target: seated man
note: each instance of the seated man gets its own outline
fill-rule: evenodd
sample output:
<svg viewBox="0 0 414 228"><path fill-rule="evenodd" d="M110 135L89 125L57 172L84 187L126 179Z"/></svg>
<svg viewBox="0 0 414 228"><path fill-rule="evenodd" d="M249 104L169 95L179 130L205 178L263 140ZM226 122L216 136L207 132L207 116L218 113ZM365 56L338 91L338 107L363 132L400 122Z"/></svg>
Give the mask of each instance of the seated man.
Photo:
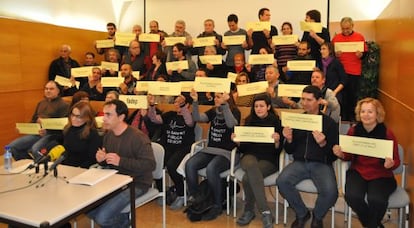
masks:
<svg viewBox="0 0 414 228"><path fill-rule="evenodd" d="M335 173L332 163L336 158L332 150L333 146L339 141L338 124L334 122L331 118L321 113L319 109L319 101L322 95L320 90L314 86L308 86L303 89L302 98L302 106L305 111L305 114L322 115L322 131L310 131L293 129L288 126L283 128L283 135L286 139L284 148L286 152L293 155L294 161L283 168L276 182L281 194L289 203L296 213L296 218L291 227L298 228L303 228L310 217L310 213L300 196L299 192L296 188L296 184L306 179L311 179L318 190L318 194L313 211L313 217L311 225L312 228L323 227L323 219L327 212L335 203L338 196L338 192Z"/></svg>
<svg viewBox="0 0 414 228"><path fill-rule="evenodd" d="M46 83L44 90L44 99L40 101L37 105L31 120L32 123L40 122L40 118L53 118L66 117L68 113L69 106L60 96L61 89L55 81L50 81ZM40 156L37 152L46 146L49 141L55 139L56 135L61 135L61 131L59 131L42 129L39 131L39 135L26 135L18 138L13 141L9 144L14 160L27 159L31 159L30 152L35 159Z"/></svg>
<svg viewBox="0 0 414 228"><path fill-rule="evenodd" d="M124 79L124 82L120 84L119 88L118 86L118 91L120 94L127 95L134 95L136 85L138 80L132 75L132 70L131 65L127 64L123 64L121 67L121 75Z"/></svg>
<svg viewBox="0 0 414 228"><path fill-rule="evenodd" d="M97 149L96 158L100 165L104 165L114 169L118 170L120 174L129 175L134 178L135 188L135 197L141 196L147 192L151 185L152 181L152 172L155 168L156 163L149 138L139 130L130 126L125 122L128 114L128 109L125 103L119 100L113 100L105 103L104 108L104 128L108 131L104 136L102 149ZM129 227L130 224L129 213L121 213L122 209L130 204L130 190L126 189L117 195L102 204L87 214L91 218L102 227Z"/></svg>

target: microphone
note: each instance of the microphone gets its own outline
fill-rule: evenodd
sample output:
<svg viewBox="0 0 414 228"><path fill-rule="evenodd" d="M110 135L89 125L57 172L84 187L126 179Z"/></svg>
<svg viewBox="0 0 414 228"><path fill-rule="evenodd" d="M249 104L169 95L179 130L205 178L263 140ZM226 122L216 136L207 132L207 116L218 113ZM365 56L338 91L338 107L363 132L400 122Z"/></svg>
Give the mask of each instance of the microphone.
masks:
<svg viewBox="0 0 414 228"><path fill-rule="evenodd" d="M56 169L57 166L65 160L67 156L67 153L64 149L63 151L60 155L51 166L50 165L49 171Z"/></svg>
<svg viewBox="0 0 414 228"><path fill-rule="evenodd" d="M60 145L54 140L46 144L44 148L37 152L39 156L35 159L33 163L29 165L26 169L31 169L38 166L39 164L45 162L47 159L48 161L48 155L51 150L52 149L58 145Z"/></svg>
<svg viewBox="0 0 414 228"><path fill-rule="evenodd" d="M50 150L48 154L40 159L39 160L36 164L40 164L45 162L54 161L60 157L65 151L65 148L61 145L57 145L50 149Z"/></svg>

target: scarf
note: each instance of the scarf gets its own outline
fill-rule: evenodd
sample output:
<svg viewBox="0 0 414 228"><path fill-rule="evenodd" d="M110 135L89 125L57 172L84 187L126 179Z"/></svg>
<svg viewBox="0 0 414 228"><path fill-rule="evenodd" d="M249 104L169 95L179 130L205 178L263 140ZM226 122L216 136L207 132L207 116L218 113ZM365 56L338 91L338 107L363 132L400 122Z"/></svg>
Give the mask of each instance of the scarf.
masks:
<svg viewBox="0 0 414 228"><path fill-rule="evenodd" d="M333 60L335 58L331 56L328 56L330 57L324 59L323 57L322 59L322 63L323 71L326 75L327 69L327 68Z"/></svg>

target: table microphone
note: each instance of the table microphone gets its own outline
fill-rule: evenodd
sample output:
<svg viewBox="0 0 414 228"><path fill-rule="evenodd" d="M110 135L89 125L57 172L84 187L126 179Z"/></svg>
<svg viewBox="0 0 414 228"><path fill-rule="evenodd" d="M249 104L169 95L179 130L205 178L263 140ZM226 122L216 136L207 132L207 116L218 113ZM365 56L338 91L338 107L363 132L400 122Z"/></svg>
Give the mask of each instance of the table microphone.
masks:
<svg viewBox="0 0 414 228"><path fill-rule="evenodd" d="M66 159L67 155L67 153L64 149L62 145L63 150L59 157L56 159L54 163L50 166L49 171L56 169L57 166Z"/></svg>

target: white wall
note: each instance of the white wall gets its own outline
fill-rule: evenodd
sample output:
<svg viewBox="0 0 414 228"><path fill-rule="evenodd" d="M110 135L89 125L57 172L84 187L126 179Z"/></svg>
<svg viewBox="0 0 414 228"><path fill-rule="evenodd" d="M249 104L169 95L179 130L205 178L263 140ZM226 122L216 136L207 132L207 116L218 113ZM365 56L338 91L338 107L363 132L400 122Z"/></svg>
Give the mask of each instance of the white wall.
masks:
<svg viewBox="0 0 414 228"><path fill-rule="evenodd" d="M335 22L340 21L342 17L346 16L350 16L355 20L375 20L385 8L393 0L331 0L331 7L330 5L331 16L330 21Z"/></svg>

